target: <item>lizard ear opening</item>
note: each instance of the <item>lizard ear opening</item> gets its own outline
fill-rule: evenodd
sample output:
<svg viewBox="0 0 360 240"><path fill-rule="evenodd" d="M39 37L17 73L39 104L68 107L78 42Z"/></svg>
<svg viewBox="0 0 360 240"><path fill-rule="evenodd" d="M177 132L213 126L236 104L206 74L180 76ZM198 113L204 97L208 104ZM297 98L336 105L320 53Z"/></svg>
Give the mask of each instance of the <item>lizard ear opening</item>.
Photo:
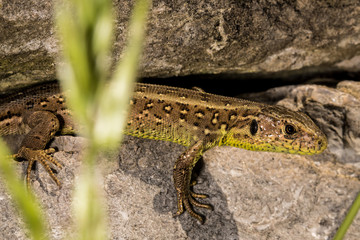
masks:
<svg viewBox="0 0 360 240"><path fill-rule="evenodd" d="M258 129L258 124L256 120L254 119L253 119L250 125L250 132L253 136L254 135L257 133Z"/></svg>

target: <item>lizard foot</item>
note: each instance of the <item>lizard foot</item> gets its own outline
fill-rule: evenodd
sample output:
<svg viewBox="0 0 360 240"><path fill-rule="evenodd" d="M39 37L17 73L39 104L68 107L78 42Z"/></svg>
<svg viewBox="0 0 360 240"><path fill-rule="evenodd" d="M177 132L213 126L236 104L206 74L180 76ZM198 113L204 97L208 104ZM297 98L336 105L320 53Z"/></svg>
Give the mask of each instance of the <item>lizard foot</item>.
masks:
<svg viewBox="0 0 360 240"><path fill-rule="evenodd" d="M184 207L192 217L196 218L199 222L203 224L204 222L204 217L197 213L193 210L192 206L209 209L212 210L213 208L211 205L198 202L195 198L203 198L201 199L207 198L207 195L203 194L197 194L190 190L189 189L186 193L178 191L177 197L178 201L177 200L178 210L174 215L174 216L178 216L182 214L184 211Z"/></svg>
<svg viewBox="0 0 360 240"><path fill-rule="evenodd" d="M36 161L40 162L53 180L59 187L61 187L61 183L55 175L53 170L51 168L49 163L50 163L56 166L60 169L62 168L62 165L52 157L48 154L54 153L55 149L51 148L43 150L36 150L24 147L22 147L17 154L13 155L17 158L22 158L28 160L29 162L27 167L26 178L27 187L30 188L30 180L31 170L34 163Z"/></svg>

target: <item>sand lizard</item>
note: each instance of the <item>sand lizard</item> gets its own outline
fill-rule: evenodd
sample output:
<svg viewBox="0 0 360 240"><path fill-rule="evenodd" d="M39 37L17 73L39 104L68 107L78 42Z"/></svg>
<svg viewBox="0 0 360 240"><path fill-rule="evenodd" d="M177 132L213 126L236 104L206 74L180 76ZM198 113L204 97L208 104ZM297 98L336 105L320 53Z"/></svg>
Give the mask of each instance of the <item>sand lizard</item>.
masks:
<svg viewBox="0 0 360 240"><path fill-rule="evenodd" d="M177 194L177 211L174 215L179 215L187 210L191 216L203 222L204 218L194 211L193 207L211 208L212 206L198 202L195 198L206 198L204 194L196 194L190 190L192 169L196 163L205 151L215 146L227 145L252 150L290 153L299 154L314 154L321 153L327 146L327 138L308 116L303 113L292 111L284 107L268 105L235 98L220 96L204 92L200 90L193 90L164 86L138 83L130 103L131 107L126 128L123 133L138 137L175 142L186 146L187 150L179 156L174 166L173 173L174 184ZM26 134L24 139L16 156L29 161L26 178L29 185L32 164L36 161L41 163L55 182L60 186L60 182L50 167L51 164L62 167L49 153L53 151L48 148L48 143L54 138L55 134L70 134L76 132L70 110L66 108L66 103L57 83L49 83L30 88L0 97L0 136L16 134Z"/></svg>

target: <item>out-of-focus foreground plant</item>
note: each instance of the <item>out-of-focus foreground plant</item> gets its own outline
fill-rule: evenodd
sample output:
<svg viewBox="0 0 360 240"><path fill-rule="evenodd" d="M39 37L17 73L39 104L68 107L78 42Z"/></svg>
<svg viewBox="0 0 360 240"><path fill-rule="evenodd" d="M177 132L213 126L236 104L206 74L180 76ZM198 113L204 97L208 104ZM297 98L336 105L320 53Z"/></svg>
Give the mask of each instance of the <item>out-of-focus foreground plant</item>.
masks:
<svg viewBox="0 0 360 240"><path fill-rule="evenodd" d="M336 235L334 236L334 240L339 240L343 239L348 229L352 223L358 212L360 207L360 194L359 192L354 202L350 208L346 216L341 225L337 231Z"/></svg>
<svg viewBox="0 0 360 240"><path fill-rule="evenodd" d="M66 2L64 6L58 8L57 24L62 42L66 64L59 71L59 75L65 90L70 90L66 93L69 105L82 127L81 133L88 138L88 145L84 160L84 169L75 193L76 202L74 209L79 232L79 239L106 239L104 207L95 173L95 161L99 151L106 148L118 146L127 117L128 104L132 93L145 32L146 15L150 4L150 0L136 0L129 26L129 37L124 56L117 66L111 78L107 81L109 74L110 64L109 59L113 28L113 15L110 0L76 0Z"/></svg>

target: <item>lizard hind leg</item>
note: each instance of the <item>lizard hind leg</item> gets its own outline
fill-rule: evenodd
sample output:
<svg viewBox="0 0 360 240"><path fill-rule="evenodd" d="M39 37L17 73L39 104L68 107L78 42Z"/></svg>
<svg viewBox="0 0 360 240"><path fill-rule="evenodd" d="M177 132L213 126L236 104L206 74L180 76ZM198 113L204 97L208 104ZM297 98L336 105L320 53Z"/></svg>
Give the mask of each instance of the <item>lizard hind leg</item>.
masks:
<svg viewBox="0 0 360 240"><path fill-rule="evenodd" d="M55 150L47 147L48 143L54 138L55 133L60 130L60 123L58 117L54 113L47 111L36 111L32 112L28 112L24 114L24 122L31 128L30 132L26 135L21 144L21 147L16 157L25 159L29 161L26 177L27 185L28 187L30 184L30 175L32 167L35 161L40 162L50 176L56 183L60 188L61 184L59 180L58 180L50 166L51 163L59 168L63 167L52 157L49 154L54 152Z"/></svg>
<svg viewBox="0 0 360 240"><path fill-rule="evenodd" d="M177 160L174 167L173 174L175 188L177 192L177 203L178 209L174 216L177 216L181 214L186 210L190 215L198 220L202 223L204 222L204 218L199 214L194 211L192 206L210 209L212 209L211 205L201 203L193 198L206 198L207 196L203 194L196 194L190 190L192 169L200 157L203 151L203 141L198 141L183 153Z"/></svg>

